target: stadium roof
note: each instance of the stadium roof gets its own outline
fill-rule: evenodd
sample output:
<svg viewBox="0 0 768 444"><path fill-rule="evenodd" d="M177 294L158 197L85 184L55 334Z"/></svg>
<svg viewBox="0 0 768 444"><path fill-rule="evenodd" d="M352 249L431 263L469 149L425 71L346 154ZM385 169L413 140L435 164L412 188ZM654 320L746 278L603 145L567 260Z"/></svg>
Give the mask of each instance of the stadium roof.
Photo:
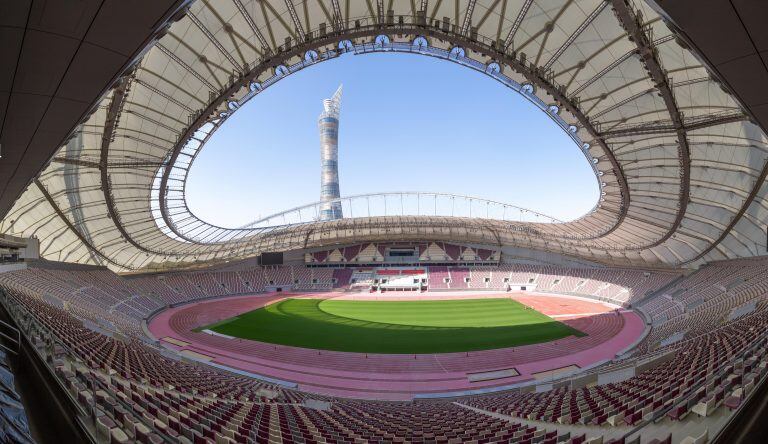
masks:
<svg viewBox="0 0 768 444"><path fill-rule="evenodd" d="M246 256L267 250L279 250L366 240L435 239L522 246L621 265L672 266L760 254L765 248L766 189L764 185L768 145L764 131L749 120L741 105L646 3L617 0L474 0L405 2L317 0L301 2L289 0L198 0L184 10L103 98L0 222L0 232L40 238L42 254L49 259L104 264L119 269L139 268L153 262L204 260ZM528 223L480 217L457 217L423 214L365 215L331 222L313 222L235 230L216 227L196 218L185 205L184 186L189 167L206 140L239 106L291 73L349 52L362 53L385 51L415 52L452 61L487 73L546 112L569 134L593 166L602 191L601 202L586 216L567 223Z"/></svg>

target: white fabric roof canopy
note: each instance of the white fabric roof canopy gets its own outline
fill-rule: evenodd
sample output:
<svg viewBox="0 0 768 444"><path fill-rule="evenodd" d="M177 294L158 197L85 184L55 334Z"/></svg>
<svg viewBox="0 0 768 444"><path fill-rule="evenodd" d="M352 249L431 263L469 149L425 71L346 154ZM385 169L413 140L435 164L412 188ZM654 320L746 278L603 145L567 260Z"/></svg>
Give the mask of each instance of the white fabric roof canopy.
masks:
<svg viewBox="0 0 768 444"><path fill-rule="evenodd" d="M41 253L49 259L105 264L117 269L141 268L152 262L235 258L267 250L311 247L326 243L390 239L435 239L515 245L577 256L599 262L624 265L673 266L761 254L765 248L766 187L757 181L766 167L768 142L764 133L746 119L738 103L718 85L692 53L679 45L661 19L645 3L629 4L622 0L351 1L327 0L198 0L151 46L136 65L97 107L0 224L0 232L41 239ZM391 44L406 43L422 35L433 49L462 48L465 55L487 67L498 64L503 75L519 84L531 84L538 100L558 106L560 119L576 128L578 138L589 145L587 156L595 159L604 196L596 210L575 221L562 224L514 224L493 220L421 216L361 217L332 222L303 224L233 238L193 217L184 202L184 174L205 137L222 122L221 113L231 112L229 104L278 81L283 67L292 68L312 51L321 59L339 55L339 42L348 39L355 45L372 44L378 35L387 35Z"/></svg>

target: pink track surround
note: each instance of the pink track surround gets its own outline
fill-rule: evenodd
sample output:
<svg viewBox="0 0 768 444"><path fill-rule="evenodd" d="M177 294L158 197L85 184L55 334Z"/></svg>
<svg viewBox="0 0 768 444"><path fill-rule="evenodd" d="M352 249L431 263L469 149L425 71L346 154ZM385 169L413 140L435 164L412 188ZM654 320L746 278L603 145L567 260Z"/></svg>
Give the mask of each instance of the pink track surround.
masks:
<svg viewBox="0 0 768 444"><path fill-rule="evenodd" d="M609 304L577 297L534 293L465 292L408 294L292 293L275 293L226 297L183 305L163 311L149 321L148 328L164 347L179 351L189 351L207 356L216 364L297 384L299 390L331 396L388 400L408 400L416 396L437 396L441 394L507 386L536 380L535 374L572 366L583 368L611 358L631 345L643 334L645 327L641 317L629 310L619 309ZM459 353L406 355L390 354L370 354L315 350L212 335L191 330L282 300L288 297L375 299L384 300L510 297L587 334L583 337L571 336L550 342L509 348ZM472 382L467 375L513 368L519 375ZM182 347L165 340L171 338L189 344Z"/></svg>

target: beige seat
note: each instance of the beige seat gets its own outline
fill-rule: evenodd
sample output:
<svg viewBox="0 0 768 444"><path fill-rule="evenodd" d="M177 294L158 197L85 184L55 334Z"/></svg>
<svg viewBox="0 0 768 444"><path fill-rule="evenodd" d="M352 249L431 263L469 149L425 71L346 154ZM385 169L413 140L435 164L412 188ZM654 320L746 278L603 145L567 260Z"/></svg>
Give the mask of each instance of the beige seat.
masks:
<svg viewBox="0 0 768 444"><path fill-rule="evenodd" d="M111 430L111 444L127 444L131 442L131 441L124 431L118 428L116 428Z"/></svg>
<svg viewBox="0 0 768 444"><path fill-rule="evenodd" d="M705 429L702 434L697 437L693 437L689 436L685 438L681 441L681 444L706 444L708 441L708 429Z"/></svg>
<svg viewBox="0 0 768 444"><path fill-rule="evenodd" d="M96 439L99 444L109 444L111 440L111 432L117 425L111 418L105 415L101 415L96 420Z"/></svg>
<svg viewBox="0 0 768 444"><path fill-rule="evenodd" d="M622 413L618 413L616 414L608 417L607 420L608 423L613 426L621 425L624 421L624 414Z"/></svg>
<svg viewBox="0 0 768 444"><path fill-rule="evenodd" d="M691 410L694 413L702 417L708 416L718 408L719 404L714 397L707 401L702 401L696 404Z"/></svg>

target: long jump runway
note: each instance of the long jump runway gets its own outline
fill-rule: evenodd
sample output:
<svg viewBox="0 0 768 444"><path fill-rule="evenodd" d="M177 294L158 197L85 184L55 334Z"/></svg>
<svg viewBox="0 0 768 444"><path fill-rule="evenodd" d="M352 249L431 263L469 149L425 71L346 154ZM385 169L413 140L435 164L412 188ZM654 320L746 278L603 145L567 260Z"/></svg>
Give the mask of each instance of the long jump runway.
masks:
<svg viewBox="0 0 768 444"><path fill-rule="evenodd" d="M441 394L495 388L550 378L560 373L581 369L612 358L639 339L645 327L641 318L632 311L620 309L617 314L615 306L583 298L535 293L437 292L420 294L280 293L227 297L188 304L163 311L149 321L149 330L162 345L170 349L205 356L208 362L296 384L299 390L331 396L389 400L407 400L417 396L433 396ZM550 342L499 349L457 353L425 354L371 354L315 350L213 335L192 330L277 302L289 297L391 300L479 298L512 298L588 335L582 337L570 336Z"/></svg>

